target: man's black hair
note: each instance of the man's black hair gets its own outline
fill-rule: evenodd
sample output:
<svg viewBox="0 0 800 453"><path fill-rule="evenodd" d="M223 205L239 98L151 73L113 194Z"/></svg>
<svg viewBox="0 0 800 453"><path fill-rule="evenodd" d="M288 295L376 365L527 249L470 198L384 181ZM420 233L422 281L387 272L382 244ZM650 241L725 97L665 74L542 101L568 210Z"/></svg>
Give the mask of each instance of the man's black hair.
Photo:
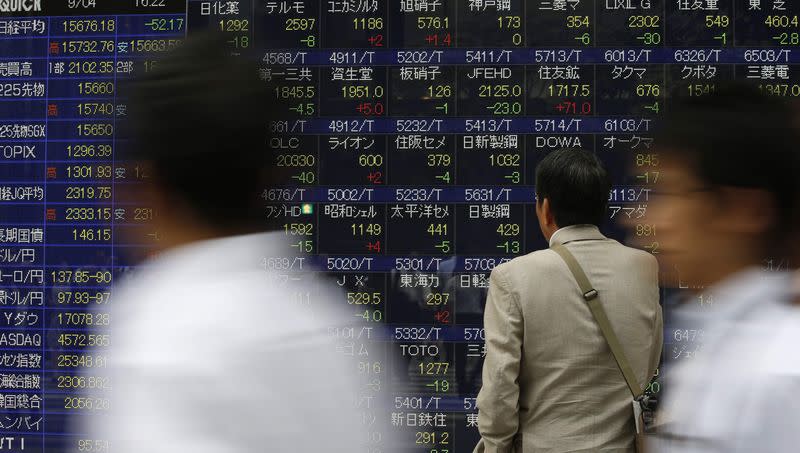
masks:
<svg viewBox="0 0 800 453"><path fill-rule="evenodd" d="M216 229L233 232L252 231L264 226L263 204L258 198L272 174L271 156L267 148L268 123L275 112L275 104L269 102L267 85L260 80L257 63L245 57L233 57L224 38L215 34L203 34L190 37L183 45L156 62L152 70L137 77L130 85L130 145L124 158L145 161L150 166L155 185L178 206L189 209L199 220Z"/></svg>
<svg viewBox="0 0 800 453"><path fill-rule="evenodd" d="M745 188L761 189L772 195L777 217L773 233L784 234L792 227L798 199L798 187L796 177L799 166L795 110L781 98L765 96L752 85L732 83L717 87L715 92L705 96L677 100L662 121L655 143L664 156L680 159L696 177L711 189L723 186Z"/></svg>
<svg viewBox="0 0 800 453"><path fill-rule="evenodd" d="M536 168L535 186L538 202L548 199L557 225L563 227L579 224L601 225L607 214L606 210L611 186L611 180L602 163L593 153L575 148L568 148L555 151L547 155Z"/></svg>

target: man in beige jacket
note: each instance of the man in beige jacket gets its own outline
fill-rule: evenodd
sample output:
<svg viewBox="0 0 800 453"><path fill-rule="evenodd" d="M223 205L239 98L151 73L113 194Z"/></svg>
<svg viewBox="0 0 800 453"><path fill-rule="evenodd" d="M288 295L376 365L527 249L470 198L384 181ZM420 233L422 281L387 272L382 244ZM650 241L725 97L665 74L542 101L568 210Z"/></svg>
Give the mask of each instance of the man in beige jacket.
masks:
<svg viewBox="0 0 800 453"><path fill-rule="evenodd" d="M478 397L480 441L475 452L633 452L635 431L630 390L570 270L558 254L549 248L532 253L499 266L492 271L484 318L487 353L483 368L483 385ZM657 261L648 253L627 247L604 236L597 228L606 215L610 180L600 161L592 154L576 148L552 152L538 165L536 173L536 211L542 232L551 246L562 244L574 255L596 290L640 385L646 385L658 366L663 340L663 324L659 298Z"/></svg>

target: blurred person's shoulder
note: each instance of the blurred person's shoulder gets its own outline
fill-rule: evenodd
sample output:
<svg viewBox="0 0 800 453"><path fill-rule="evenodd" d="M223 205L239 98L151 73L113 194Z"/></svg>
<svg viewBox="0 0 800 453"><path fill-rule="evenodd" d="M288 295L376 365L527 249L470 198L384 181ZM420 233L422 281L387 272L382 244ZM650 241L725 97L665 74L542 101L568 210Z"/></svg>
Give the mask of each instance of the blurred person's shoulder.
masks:
<svg viewBox="0 0 800 453"><path fill-rule="evenodd" d="M357 387L356 358L343 355L329 329L343 321L334 308L335 287L301 271L279 234L264 234L203 241L165 253L136 271L115 292L113 302L122 310L114 315L115 326L109 364L115 385L124 395L115 400L116 410L131 423L90 429L95 432L113 432L112 436L136 447L121 451L141 451L142 439L161 439L164 445L181 446L180 451L197 451L197 445L226 445L229 451L254 451L265 448L277 451L356 451L361 433L352 404ZM229 415L233 409L242 413L242 422L230 426ZM304 426L314 426L316 436L302 436ZM225 429L206 430L211 420ZM190 435L176 427L186 421ZM318 296L303 294L312 289L319 289Z"/></svg>
<svg viewBox="0 0 800 453"><path fill-rule="evenodd" d="M335 301L338 289L302 267L303 260L290 251L279 233L263 233L199 242L165 253L139 269L114 291L112 297L120 327L120 333L150 330L154 336L164 337L172 332L182 332L181 337L191 342L186 332L202 332L196 341L212 340L216 337L239 338L246 342L248 338L283 337L323 330L332 325L346 322Z"/></svg>

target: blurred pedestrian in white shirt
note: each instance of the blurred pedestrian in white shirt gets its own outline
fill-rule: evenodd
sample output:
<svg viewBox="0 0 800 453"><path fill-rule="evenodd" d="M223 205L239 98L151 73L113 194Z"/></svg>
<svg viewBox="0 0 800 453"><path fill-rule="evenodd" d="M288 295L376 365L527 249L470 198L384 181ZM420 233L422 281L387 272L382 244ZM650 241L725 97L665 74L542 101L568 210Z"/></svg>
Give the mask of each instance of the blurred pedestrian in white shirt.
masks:
<svg viewBox="0 0 800 453"><path fill-rule="evenodd" d="M277 107L267 99L267 87L258 80L257 66L227 55L224 43L216 38L191 38L133 85L129 106L132 127L129 159L142 160L148 178L135 190L137 206L153 208L154 220L143 229L124 230L141 239L150 231L158 232L157 255L146 262L113 291L112 342L109 365L113 380L113 413L102 421L91 420L86 428L94 439L109 439L116 453L294 452L355 452L366 437L357 421L353 403L357 387L356 367L337 352L328 329L346 323L335 308L337 294L306 273L297 281L285 276L300 269L280 233L253 234L267 225L262 193L273 174L264 170L274 158L265 145L268 123Z"/></svg>
<svg viewBox="0 0 800 453"><path fill-rule="evenodd" d="M317 290L309 275L302 275L303 283L282 284L278 272L263 269L264 258L291 256L291 252L282 246L282 233L237 236L201 241L168 250L147 264L113 293L113 346L111 353L114 415L99 427L89 427L101 438L110 438L115 452L243 452L264 451L287 452L355 452L362 440L353 407L356 392L355 371L336 350L327 329L344 323L321 305L333 306L337 302L316 295L307 305L299 295Z"/></svg>
<svg viewBox="0 0 800 453"><path fill-rule="evenodd" d="M790 254L797 195L795 175L799 169L791 110L779 100L762 97L757 91L742 87L718 88L717 93L679 105L672 109L656 142L660 177L648 207L647 219L657 231L658 250L663 269L680 276L683 285L703 294L710 306L688 305L666 315L668 319L680 318L695 327L703 344L697 354L665 372L665 399L660 417L665 423L651 449L660 452L795 452L800 444L800 404L796 395L800 392L800 355L794 349L800 337L800 310L791 304L790 276L786 271L763 269L770 258L779 263Z"/></svg>

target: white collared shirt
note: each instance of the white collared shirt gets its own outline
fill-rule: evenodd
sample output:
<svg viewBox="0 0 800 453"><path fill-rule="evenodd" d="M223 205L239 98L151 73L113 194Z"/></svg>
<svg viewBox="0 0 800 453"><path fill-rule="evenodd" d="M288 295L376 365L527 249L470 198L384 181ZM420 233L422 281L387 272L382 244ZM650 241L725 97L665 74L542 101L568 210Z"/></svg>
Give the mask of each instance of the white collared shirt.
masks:
<svg viewBox="0 0 800 453"><path fill-rule="evenodd" d="M337 351L328 330L342 321L331 307L337 305L330 293L311 301L312 312L298 293L307 292L308 278L301 283L280 283L279 272L265 270L264 264L274 263L279 270L284 263L280 258L293 255L283 248L280 234L262 234L203 241L166 252L141 269L113 293L112 302L114 307L111 358L114 415L103 422L93 420L84 429L92 433L92 439L111 439L115 453L184 453L295 452L356 452L366 436L357 422L353 397L356 392L356 369Z"/></svg>
<svg viewBox="0 0 800 453"><path fill-rule="evenodd" d="M701 314L694 308L679 310L684 317L698 322L705 334L701 351L694 357L677 366L667 377L665 384L667 399L662 406L668 423L663 438L657 439L652 446L655 452L726 452L796 452L800 446L800 357L797 351L800 340L800 308L790 305L789 275L785 273L768 274L758 269L750 269L734 276L711 290L715 301L713 308Z"/></svg>

